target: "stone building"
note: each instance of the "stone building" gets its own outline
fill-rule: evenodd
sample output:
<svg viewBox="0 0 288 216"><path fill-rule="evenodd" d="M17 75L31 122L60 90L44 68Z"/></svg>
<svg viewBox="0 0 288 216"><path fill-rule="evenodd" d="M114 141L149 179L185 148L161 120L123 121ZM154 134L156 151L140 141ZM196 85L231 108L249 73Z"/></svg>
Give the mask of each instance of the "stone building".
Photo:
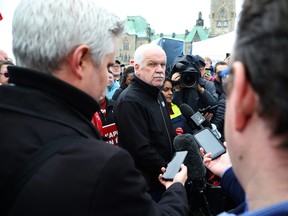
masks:
<svg viewBox="0 0 288 216"><path fill-rule="evenodd" d="M151 30L150 26L144 18L140 16L128 16L126 20L126 32L124 36L120 39L118 50L116 54L116 59L117 59L122 63L126 65L130 65L130 60L134 59L133 58L134 53L137 47L143 44L146 44L151 42Z"/></svg>
<svg viewBox="0 0 288 216"><path fill-rule="evenodd" d="M236 13L235 12L235 0L211 0L210 19L210 29L204 27L204 21L202 18L202 14L203 13L199 12L198 17L194 26L190 31L186 30L181 34L177 34L173 32L169 34L159 33L161 34L155 34L155 31L151 28L149 23L147 23L146 19L140 16L128 16L126 22L126 33L121 39L119 43L119 47L116 53L116 57L122 64L128 65L133 62L133 56L136 49L140 45L148 43L161 37L173 38L183 40L185 43L185 54L190 54L193 42L201 41L213 37L228 33L234 30L235 26Z"/></svg>
<svg viewBox="0 0 288 216"><path fill-rule="evenodd" d="M210 17L209 15L210 21L210 33L209 37L213 37L225 34L230 32L234 30L235 26L236 12L235 0L211 0Z"/></svg>

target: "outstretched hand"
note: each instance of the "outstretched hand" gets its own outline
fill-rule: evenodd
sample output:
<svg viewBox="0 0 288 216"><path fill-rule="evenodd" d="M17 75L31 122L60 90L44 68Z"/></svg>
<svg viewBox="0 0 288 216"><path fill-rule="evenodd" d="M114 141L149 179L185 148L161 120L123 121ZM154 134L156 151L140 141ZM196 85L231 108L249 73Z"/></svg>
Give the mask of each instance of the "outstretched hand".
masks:
<svg viewBox="0 0 288 216"><path fill-rule="evenodd" d="M213 160L212 161L211 155L213 154L209 153L206 153L205 155L203 148L200 148L200 153L203 157L203 162L206 168L208 168L211 172L220 177L221 177L225 170L232 166L228 152Z"/></svg>

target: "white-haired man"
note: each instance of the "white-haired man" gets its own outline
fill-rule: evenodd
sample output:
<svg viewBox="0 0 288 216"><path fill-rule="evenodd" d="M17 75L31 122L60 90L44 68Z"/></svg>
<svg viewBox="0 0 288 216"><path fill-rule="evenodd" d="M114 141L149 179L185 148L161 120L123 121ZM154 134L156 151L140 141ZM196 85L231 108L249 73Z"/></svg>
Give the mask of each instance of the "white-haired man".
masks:
<svg viewBox="0 0 288 216"><path fill-rule="evenodd" d="M173 139L173 135L171 122L167 108L165 99L161 92L160 88L163 84L165 79L166 59L166 55L164 51L160 46L153 44L143 44L135 50L134 61L135 76L130 84L120 95L114 107L116 118L116 122L119 134L119 145L129 151L133 157L137 167L141 170L147 181L149 186L148 190L154 199L158 201L165 189L156 179L159 174L159 170L162 166L166 166L173 156L174 151L172 143Z"/></svg>

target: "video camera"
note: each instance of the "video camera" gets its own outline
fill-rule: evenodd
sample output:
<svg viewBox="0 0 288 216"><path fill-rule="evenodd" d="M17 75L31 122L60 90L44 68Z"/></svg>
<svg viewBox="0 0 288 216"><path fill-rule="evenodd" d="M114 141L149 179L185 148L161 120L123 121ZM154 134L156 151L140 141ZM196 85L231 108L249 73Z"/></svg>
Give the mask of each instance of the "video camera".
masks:
<svg viewBox="0 0 288 216"><path fill-rule="evenodd" d="M181 77L179 81L180 87L185 88L192 88L196 89L199 82L200 74L200 70L197 63L197 59L194 56L190 55L184 55L182 56L178 56L174 61L171 67L171 77L175 72L179 72L181 75Z"/></svg>

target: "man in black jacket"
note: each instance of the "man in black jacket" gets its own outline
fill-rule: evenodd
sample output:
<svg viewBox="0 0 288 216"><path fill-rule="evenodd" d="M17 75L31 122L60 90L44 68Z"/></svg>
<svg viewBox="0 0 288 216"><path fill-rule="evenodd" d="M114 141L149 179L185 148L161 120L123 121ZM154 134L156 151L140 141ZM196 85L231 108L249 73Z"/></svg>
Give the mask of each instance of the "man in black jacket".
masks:
<svg viewBox="0 0 288 216"><path fill-rule="evenodd" d="M130 215L187 215L187 203L185 190L183 185L187 177L187 170L184 164L172 183L164 181L160 174L159 179L167 189L159 203L155 203L145 191L146 185L144 178L134 165L132 158L125 150L109 145L102 141L99 133L91 122L92 115L100 109L97 101L106 88L107 80L107 68L114 63L115 57L116 44L124 29L123 22L114 15L99 7L95 0L37 0L26 0L20 2L15 11L13 22L13 49L17 67L7 67L10 75L9 85L0 87L0 129L1 133L0 162L1 166L0 173L0 214L40 216L62 216L95 215L99 216ZM40 151L51 146L56 148L65 145L40 165L38 160L36 164L37 169L28 169L27 161L35 161L32 157ZM58 142L64 138L70 138L69 142ZM24 170L30 170L24 175L20 175ZM57 145L52 145L51 141L58 141ZM31 177L26 180L25 176Z"/></svg>
<svg viewBox="0 0 288 216"><path fill-rule="evenodd" d="M155 179L159 174L159 169L167 164L172 158L174 151L172 143L173 137L172 126L164 97L161 93L160 87L163 85L165 79L166 55L164 51L160 46L151 44L146 44L139 46L135 52L134 59L135 76L130 84L121 94L117 100L114 107L116 119L116 123L119 135L119 146L125 148L130 152L134 159L137 167L141 170L147 181L149 186L148 190L156 202L161 196L164 191L164 187Z"/></svg>

